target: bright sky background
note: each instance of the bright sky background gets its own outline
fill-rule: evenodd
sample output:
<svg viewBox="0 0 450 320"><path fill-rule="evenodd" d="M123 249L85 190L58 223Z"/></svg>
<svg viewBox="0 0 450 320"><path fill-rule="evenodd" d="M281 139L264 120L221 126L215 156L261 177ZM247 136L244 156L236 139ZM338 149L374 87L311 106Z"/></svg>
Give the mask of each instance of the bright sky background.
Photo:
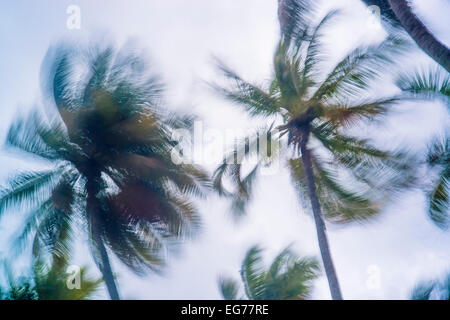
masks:
<svg viewBox="0 0 450 320"><path fill-rule="evenodd" d="M131 37L147 50L153 63L166 80L168 101L175 107L193 112L203 119L207 128L230 129L246 129L255 125L237 108L219 98L204 85L205 80L216 80L213 56L219 57L247 79L262 82L270 77L272 56L278 35L277 0L132 0L60 1L52 0L2 0L0 4L0 113L1 117L0 136L2 142L13 115L23 113L41 101L39 85L40 65L48 47L64 36L79 42L89 37L108 38L119 44ZM196 239L183 246L179 255L171 257L165 274L138 278L114 261L114 268L119 274L119 287L123 298L136 299L218 299L217 277L222 274L238 277L243 255L251 245L260 244L265 247L268 260L290 243L298 254L319 255L313 222L299 204L287 172L281 168L277 175L262 177L248 216L238 224L233 223L228 213L228 203L215 197L199 204L204 220L204 230ZM427 219L424 194L412 190L387 207L378 220L364 226L328 227L331 247L344 297L348 299L405 299L416 281L441 275L450 268L450 233L443 233ZM388 123L386 133L377 134L380 141L388 146L403 143L415 150L422 150L431 137L449 124L448 117L440 103L416 103L404 106ZM362 39L376 39L382 37L382 31L368 28L366 10L359 0L328 0L325 5L345 8L346 12L329 36L330 59L337 59L353 44ZM448 22L450 3L446 0L414 0L417 12L443 43L450 45ZM0 178L2 182L16 170L30 166L29 160L0 153ZM0 255L8 252L8 239L17 223L9 214L0 223ZM73 4L81 7L81 30L70 30L66 27L67 7ZM319 299L330 298L326 280L323 276L316 283L313 297ZM405 63L405 67L430 64L430 59L417 50ZM78 264L92 263L86 245L79 245L73 263ZM379 271L380 286L376 289L367 284L372 270ZM386 84L383 93L390 92L393 88Z"/></svg>

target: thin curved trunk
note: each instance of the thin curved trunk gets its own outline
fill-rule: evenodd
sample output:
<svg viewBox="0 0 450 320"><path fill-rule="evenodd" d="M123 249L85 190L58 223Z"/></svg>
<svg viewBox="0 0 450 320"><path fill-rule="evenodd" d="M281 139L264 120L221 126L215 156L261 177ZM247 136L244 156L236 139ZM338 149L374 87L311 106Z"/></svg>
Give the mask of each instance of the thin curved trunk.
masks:
<svg viewBox="0 0 450 320"><path fill-rule="evenodd" d="M343 299L340 287L331 254L329 246L325 223L322 216L320 204L317 196L315 183L314 179L312 163L310 150L306 147L306 141L300 142L301 153L301 157L304 167L309 195L316 227L317 235L323 263L330 289L331 295L333 300L341 300Z"/></svg>
<svg viewBox="0 0 450 320"><path fill-rule="evenodd" d="M404 28L422 50L444 68L450 73L450 50L442 43L437 39L434 36L413 12L410 6L406 0L387 0L392 9L403 28Z"/></svg>
<svg viewBox="0 0 450 320"><path fill-rule="evenodd" d="M118 290L115 281L107 252L103 242L100 238L96 233L95 237L99 237L96 240L100 254L101 262L102 266L101 266L100 270L103 276L103 279L107 287L108 292L110 296L111 300L120 300Z"/></svg>
<svg viewBox="0 0 450 320"><path fill-rule="evenodd" d="M87 196L87 215L91 221L92 233L93 240L100 257L99 265L99 269L103 276L103 279L107 287L108 292L110 296L111 300L120 300L119 294L117 288L111 266L108 254L105 246L101 236L100 226L96 220L99 212L100 204L96 195L98 194L98 186L97 179L88 180L86 184Z"/></svg>

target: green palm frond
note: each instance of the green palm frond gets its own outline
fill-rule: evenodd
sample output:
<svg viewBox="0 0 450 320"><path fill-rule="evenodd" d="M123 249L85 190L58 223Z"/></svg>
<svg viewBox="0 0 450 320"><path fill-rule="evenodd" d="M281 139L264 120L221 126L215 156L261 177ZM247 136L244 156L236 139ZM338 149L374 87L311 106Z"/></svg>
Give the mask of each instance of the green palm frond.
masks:
<svg viewBox="0 0 450 320"><path fill-rule="evenodd" d="M33 239L33 254L38 257L50 251L54 256L65 257L69 256L71 249L70 245L72 241L72 225L73 213L72 206L74 205L75 197L74 183L73 179L77 177L66 172L61 175L58 183L52 189L49 197L30 212L29 212L21 229L21 231L14 239L13 244L13 248L16 254L20 253L29 245L29 241Z"/></svg>
<svg viewBox="0 0 450 320"><path fill-rule="evenodd" d="M333 124L344 127L348 127L356 124L362 120L372 120L387 114L390 108L400 100L399 98L390 98L386 99L382 99L373 101L354 103L347 103L343 101L335 105L329 105L321 110L323 117Z"/></svg>
<svg viewBox="0 0 450 320"><path fill-rule="evenodd" d="M258 172L261 166L267 166L277 159L280 154L279 143L280 138L277 132L271 126L268 128L263 128L257 131L253 136L247 137L236 143L235 147L224 159L222 163L215 171L213 177L213 187L220 195L228 197L232 199L232 212L237 217L241 216L245 211L247 205L251 199L253 187L258 176ZM226 178L230 178L234 186L236 187L234 191L227 190L223 183ZM245 175L243 172L243 165L254 157L254 161L250 163L252 167Z"/></svg>
<svg viewBox="0 0 450 320"><path fill-rule="evenodd" d="M224 300L238 300L239 285L235 280L228 278L220 277L218 283L219 281L219 290Z"/></svg>
<svg viewBox="0 0 450 320"><path fill-rule="evenodd" d="M38 172L34 171L19 173L8 183L8 187L0 189L0 215L13 208L29 208L37 205L47 197L50 191L52 186L59 177L58 176L63 170L58 168Z"/></svg>
<svg viewBox="0 0 450 320"><path fill-rule="evenodd" d="M319 200L323 213L328 220L335 222L365 221L376 215L381 210L381 204L394 197L401 191L415 186L416 177L412 169L414 163L410 157L402 154L395 154L379 150L370 145L367 141L336 133L334 124L324 123L312 129L312 135L320 141L321 145L312 149L312 160L314 177ZM306 197L309 193L306 182L306 176L301 158L295 158L289 160L292 181L296 187L302 203L310 203ZM325 154L320 146L329 152Z"/></svg>
<svg viewBox="0 0 450 320"><path fill-rule="evenodd" d="M320 272L319 264L315 258L309 257L298 258L289 248L284 249L276 256L268 268L264 267L262 255L262 248L255 246L248 250L243 261L241 269L241 278L244 288L246 298L250 300L303 300L309 298L312 288L312 283L318 276ZM219 286L222 296L228 300L237 300L240 289L238 283L232 279L221 277L219 280Z"/></svg>
<svg viewBox="0 0 450 320"><path fill-rule="evenodd" d="M450 139L447 137L442 140L438 140L431 144L428 155L428 162L431 167L439 169L439 176L432 190L429 194L429 216L436 225L443 229L447 229L450 225L450 199L449 195L450 191Z"/></svg>
<svg viewBox="0 0 450 320"><path fill-rule="evenodd" d="M349 189L343 186L341 179L338 179L336 171L331 168L326 169L321 166L318 161L314 161L314 171L318 197L325 216L329 221L341 223L366 220L370 218L375 214L379 212L379 207L372 201L368 193ZM307 204L305 197L308 193L305 175L301 159L292 159L289 161L292 180L298 191L298 194L303 204Z"/></svg>
<svg viewBox="0 0 450 320"><path fill-rule="evenodd" d="M289 44L287 43L280 42L274 58L275 84L276 88L275 93L277 93L279 97L278 99L280 104L288 111L292 112L292 105L297 98L306 94L309 88L314 83L312 78L302 78L303 73L302 56L292 55L290 49Z"/></svg>
<svg viewBox="0 0 450 320"><path fill-rule="evenodd" d="M42 261L39 260L35 262L33 269L33 278L37 295L39 300L86 300L92 298L99 289L102 283L102 279L94 278L87 275L88 267L81 267L79 271L80 283L80 288L69 289L67 283L69 274L66 273L68 265L66 261L62 262L55 266L55 261L52 266L48 266Z"/></svg>
<svg viewBox="0 0 450 320"><path fill-rule="evenodd" d="M444 138L433 142L429 148L428 155L428 164L433 168L438 168L440 173L432 190L428 195L428 213L433 222L442 229L446 229L450 226L449 203L450 159L450 152L448 132ZM433 70L417 70L412 73L403 74L398 77L397 82L398 87L409 96L414 98L429 99L438 99L444 102L448 110L450 107L450 76L446 71L439 69Z"/></svg>
<svg viewBox="0 0 450 320"><path fill-rule="evenodd" d="M34 289L33 283L32 283L24 276L18 277L14 277L11 266L7 261L3 261L1 266L6 277L6 287L0 287L0 300L37 300L37 295Z"/></svg>
<svg viewBox="0 0 450 320"><path fill-rule="evenodd" d="M414 288L412 293L411 296L411 300L431 300L430 297L435 285L434 283L427 282L429 283L422 283L418 285Z"/></svg>
<svg viewBox="0 0 450 320"><path fill-rule="evenodd" d="M412 94L414 98L421 98L428 99L433 98L444 99L448 108L450 105L450 76L446 71L439 69L433 70L417 70L412 73L405 73L399 76L397 80L397 86L403 91L407 93Z"/></svg>
<svg viewBox="0 0 450 320"><path fill-rule="evenodd" d="M265 297L265 299L276 300L280 298L287 299L303 300L309 298L310 293L312 288L311 284L314 279L316 279L320 271L319 265L316 259L309 257L300 258L291 252L289 248L285 248L274 260L271 265L267 274L266 278L270 280Z"/></svg>
<svg viewBox="0 0 450 320"><path fill-rule="evenodd" d="M49 77L42 77L42 88L45 95L49 98L54 100L59 109L70 109L71 107L73 97L69 96L72 90L74 73L72 73L73 65L74 52L65 46L57 45L56 46L50 47L44 59L43 68L47 68L51 76Z"/></svg>
<svg viewBox="0 0 450 320"><path fill-rule="evenodd" d="M220 94L226 97L227 99L245 107L251 116L268 116L276 114L280 109L277 99L274 95L255 85L247 82L234 72L223 64L219 62L218 66L227 79L233 81L234 89L226 89L216 85L211 86Z"/></svg>
<svg viewBox="0 0 450 320"><path fill-rule="evenodd" d="M416 284L411 293L410 300L450 300L450 275L447 275L446 277L440 280L430 281L423 281Z"/></svg>
<svg viewBox="0 0 450 320"><path fill-rule="evenodd" d="M439 180L434 189L430 194L429 207L429 214L432 220L439 226L444 229L448 228L449 224L449 214L450 210L449 203L450 175L445 175L447 176L441 175Z"/></svg>
<svg viewBox="0 0 450 320"><path fill-rule="evenodd" d="M263 260L261 255L262 249L256 246L254 246L248 250L242 264L240 273L244 286L245 293L247 297L251 300L255 300L261 297L263 293L264 289L264 285L263 281L264 277L264 271Z"/></svg>
<svg viewBox="0 0 450 320"><path fill-rule="evenodd" d="M87 276L88 267L81 267L79 271L80 288L69 288L67 283L69 279L69 273L67 273L68 263L67 259L53 258L51 265L47 264L41 259L35 259L32 266L32 276L23 275L19 277L13 277L10 264L5 263L2 265L8 279L8 285L4 288L0 288L0 299L13 300L85 300L91 298L99 290L103 280Z"/></svg>
<svg viewBox="0 0 450 320"><path fill-rule="evenodd" d="M13 147L37 156L41 157L45 159L55 159L57 156L52 149L45 145L45 143L40 139L36 137L36 131L29 128L35 128L40 125L36 123L36 116L32 116L27 119L18 119L11 127L8 132L6 140L6 145Z"/></svg>
<svg viewBox="0 0 450 320"><path fill-rule="evenodd" d="M29 115L17 119L12 125L8 132L6 142L7 146L15 147L20 151L25 152L35 157L39 157L49 161L65 160L72 161L79 161L83 159L85 155L79 146L69 141L66 128L58 119L48 119L44 113L37 111L33 111Z"/></svg>
<svg viewBox="0 0 450 320"><path fill-rule="evenodd" d="M307 32L310 34L308 38L303 40L299 43L298 47L302 47L302 43L306 43L307 47L304 60L303 77L305 79L312 77L314 73L319 71L318 67L325 57L322 51L322 45L321 41L324 34L324 29L337 19L336 18L340 15L340 10L332 10L326 14L314 28L312 32Z"/></svg>
<svg viewBox="0 0 450 320"><path fill-rule="evenodd" d="M103 199L101 209L91 218L96 220L88 222L88 226L91 251L93 257L100 270L103 270L103 262L100 248L104 245L108 247L116 256L121 262L138 275L142 275L149 270L159 272L164 265L164 250L166 245L168 245L168 238L172 238L177 235L173 229L178 228L173 225L180 222L173 218L167 222L162 222L158 219L163 213L169 215L174 213L164 212L152 212L153 206L156 206L157 195L149 199L142 199L146 194L138 193L132 197L128 197L129 193L124 194L120 193L117 198L113 196L105 199ZM144 209L142 206L144 200L148 200L148 207ZM126 192L141 191L135 189L129 190ZM94 225L101 230L96 231Z"/></svg>
<svg viewBox="0 0 450 320"><path fill-rule="evenodd" d="M314 99L322 100L335 99L364 96L374 80L387 71L387 67L392 64L399 55L404 52L408 45L408 41L397 35L390 35L380 43L363 47L358 47L344 57L334 68L314 93Z"/></svg>
<svg viewBox="0 0 450 320"><path fill-rule="evenodd" d="M417 162L414 155L403 151L384 151L374 147L366 140L356 138L339 133L334 129L335 125L331 125L326 122L312 129L313 134L329 152L333 160L333 165L341 166L344 169L357 180L365 184L374 191L380 191L384 190L392 195L398 192L414 187L417 181L416 175L413 169Z"/></svg>
<svg viewBox="0 0 450 320"><path fill-rule="evenodd" d="M280 20L282 36L287 39L291 41L299 41L305 38L306 31L308 30L309 26L313 24L312 17L314 16L317 9L316 5L310 1L300 0L279 0L279 20Z"/></svg>

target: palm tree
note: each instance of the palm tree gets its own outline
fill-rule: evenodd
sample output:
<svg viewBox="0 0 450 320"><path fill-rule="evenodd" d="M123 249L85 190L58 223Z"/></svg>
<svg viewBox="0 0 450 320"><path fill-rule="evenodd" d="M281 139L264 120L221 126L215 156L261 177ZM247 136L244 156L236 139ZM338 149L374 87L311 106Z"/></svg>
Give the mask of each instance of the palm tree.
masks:
<svg viewBox="0 0 450 320"><path fill-rule="evenodd" d="M431 219L437 225L443 229L447 229L450 225L450 199L449 195L450 183L450 135L448 130L443 137L435 139L429 146L427 162L430 167L439 171L438 178L428 195L429 202L428 207L428 212ZM450 74L440 69L425 71L416 71L412 73L401 75L397 81L398 86L406 93L416 99L435 100L439 100L443 102L449 111L450 109Z"/></svg>
<svg viewBox="0 0 450 320"><path fill-rule="evenodd" d="M404 29L424 52L449 72L450 72L450 49L444 44L437 39L413 11L407 0L361 0L367 5L376 5L380 7L382 15L392 22L395 27L400 27Z"/></svg>
<svg viewBox="0 0 450 320"><path fill-rule="evenodd" d="M411 294L411 300L450 300L450 274L448 274L443 280L439 281L438 280L432 281L423 281L417 284L414 288Z"/></svg>
<svg viewBox="0 0 450 320"><path fill-rule="evenodd" d="M313 213L322 258L333 299L341 299L342 296L328 242L324 217L333 222L345 222L367 220L379 212L383 203L401 189L411 185L413 177L406 173L409 166L401 153L394 154L376 149L367 140L355 137L349 130L356 125L385 114L390 106L399 101L394 97L371 99L369 94L372 82L384 72L395 54L400 53L404 41L391 35L379 44L356 48L335 65L331 72L323 74L323 49L321 39L323 28L330 23L337 12L328 13L319 23L303 23L312 19L298 19L305 14L309 18L310 12L294 9L290 17L297 15L296 21L301 21L285 31L276 51L274 59L274 75L268 86L261 86L247 82L236 73L221 64L222 71L231 82L231 87L213 85L224 97L244 107L250 115L266 119L272 123L269 128L258 132L255 136L244 139L224 161L215 172L214 185L221 195L233 197L233 210L240 215L251 197L251 187L261 166L270 164L281 152L258 150L257 146L263 143L271 146L290 147L294 155L287 160L294 184L298 188L300 197L308 196ZM247 176L242 170L242 161L255 156L255 149L260 159ZM236 185L235 192L224 189L223 180L228 175Z"/></svg>
<svg viewBox="0 0 450 320"><path fill-rule="evenodd" d="M0 289L0 300L85 300L90 298L99 288L103 279L95 279L87 277L87 267L83 267L79 269L80 287L71 289L67 285L67 275L66 271L68 266L67 260L61 259L54 259L50 267L41 259L35 259L33 266L33 273L32 278L24 277L14 278L10 268L5 262L5 268L7 275L8 287Z"/></svg>
<svg viewBox="0 0 450 320"><path fill-rule="evenodd" d="M310 257L299 258L287 248L279 253L275 258L268 269L264 269L262 254L262 248L255 246L248 250L242 264L241 271L241 280L244 286L245 298L251 300L303 300L309 298L312 287L312 281L318 277L320 269L317 259ZM219 279L219 285L221 293L224 299L229 300L238 300L239 288L239 284L235 281L231 279L223 277Z"/></svg>
<svg viewBox="0 0 450 320"><path fill-rule="evenodd" d="M15 208L32 210L20 239L26 242L31 232L35 234L33 247L35 255L44 249L56 254L67 249L62 238L71 237L74 226L80 226L87 234L92 255L102 274L111 298L120 299L109 257L109 249L122 262L137 274L141 274L147 270L159 270L163 262L164 249L176 239L192 234L199 227L199 218L196 209L189 199L191 195L202 195L209 184L207 175L197 167L187 164L175 165L171 160L171 153L174 143L170 137L174 129L191 127L192 117L181 117L163 110L162 85L158 77L149 74L148 64L136 53L129 53L126 48L121 50L93 48L80 52L72 48L61 45L49 51L46 61L50 68L50 76L43 74L49 81L44 85L57 109L46 109L51 116L36 112L15 122L8 132L7 143L49 163L48 170L21 172L9 182L9 187L0 190L0 214Z"/></svg>
<svg viewBox="0 0 450 320"><path fill-rule="evenodd" d="M34 289L32 282L28 279L22 278L16 279L12 276L11 272L8 272L9 277L8 279L8 283L6 287L0 287L0 300L38 300L37 294Z"/></svg>

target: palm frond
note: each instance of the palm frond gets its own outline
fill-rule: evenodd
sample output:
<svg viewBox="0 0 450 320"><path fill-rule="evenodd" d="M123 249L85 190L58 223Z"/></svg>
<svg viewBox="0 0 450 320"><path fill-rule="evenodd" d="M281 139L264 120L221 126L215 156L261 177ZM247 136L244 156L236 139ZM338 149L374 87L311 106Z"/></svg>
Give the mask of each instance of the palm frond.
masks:
<svg viewBox="0 0 450 320"><path fill-rule="evenodd" d="M7 134L6 140L6 144L36 156L51 160L57 158L58 154L47 145L37 135L38 128L44 125L42 121L38 120L38 116L36 113L26 118L21 118L15 121L10 128Z"/></svg>
<svg viewBox="0 0 450 320"><path fill-rule="evenodd" d="M405 151L398 150L393 152L380 150L371 145L368 141L337 133L333 126L326 122L311 130L314 135L331 154L336 163L349 170L351 174L358 180L366 184L373 190L383 191L387 195L389 192L392 196L398 192L414 187L417 181L417 177L413 169L415 165L418 165L416 156Z"/></svg>
<svg viewBox="0 0 450 320"><path fill-rule="evenodd" d="M8 279L8 287L4 288L0 288L0 298L8 300L83 300L91 298L100 287L102 280L93 278L87 275L87 267L81 267L79 276L81 281L80 288L69 289L67 285L68 274L66 273L68 265L67 259L63 262L59 259L53 259L50 264L39 258L34 260L31 270L31 276L25 275L18 277L14 277L11 271L11 267L5 262L3 266Z"/></svg>
<svg viewBox="0 0 450 320"><path fill-rule="evenodd" d="M298 107L301 101L307 93L309 89L314 83L310 77L303 77L304 67L304 62L300 54L292 54L289 44L280 42L274 56L274 67L275 77L273 85L277 90L273 92L278 95L279 105L291 113L293 108ZM301 48L297 48L296 50L301 50ZM301 111L305 111L303 107Z"/></svg>
<svg viewBox="0 0 450 320"><path fill-rule="evenodd" d="M313 167L317 189L316 190L325 218L332 222L341 223L366 220L370 218L379 211L377 203L373 203L365 192L351 190L343 186L342 182L338 179L336 171L330 168L326 169L321 166L316 159ZM308 190L306 183L306 178L301 159L293 159L289 160L291 175L294 185L297 189L301 201L305 207L310 208L309 201L306 197Z"/></svg>
<svg viewBox="0 0 450 320"><path fill-rule="evenodd" d="M391 106L399 102L399 98L389 98L387 99L383 99L372 101L365 101L358 103L348 103L343 101L335 105L331 104L322 109L323 117L329 121L330 123L338 125L342 127L347 127L359 123L362 119L372 120L388 113Z"/></svg>
<svg viewBox="0 0 450 320"><path fill-rule="evenodd" d="M219 290L224 300L238 300L239 285L235 280L228 278L220 277L218 283L219 281Z"/></svg>
<svg viewBox="0 0 450 320"><path fill-rule="evenodd" d="M53 258L50 264L39 258L34 260L33 267L33 273L34 289L39 300L85 300L91 298L99 290L102 283L103 282L101 278L94 278L87 275L88 268L84 266L80 268L78 276L80 281L80 287L78 288L69 289L67 282L69 278L67 273L68 263L68 257L60 258L53 257Z"/></svg>
<svg viewBox="0 0 450 320"><path fill-rule="evenodd" d="M320 271L319 265L317 259L310 257L305 257L299 258L287 248L274 259L266 276L266 282L268 282L265 299L274 300L289 300L293 299L298 300L304 300L308 298L311 292L312 286L312 281L317 278Z"/></svg>
<svg viewBox="0 0 450 320"><path fill-rule="evenodd" d="M264 128L256 132L254 136L245 138L235 145L234 150L227 155L220 166L215 171L213 177L213 187L220 195L232 198L232 211L237 218L244 213L247 205L251 199L253 186L257 178L260 166L267 165L276 160L279 154L279 137L271 127L269 129ZM244 176L242 170L243 164L252 157L256 157L256 163L252 163L252 169ZM230 178L235 190L231 192L224 187L224 181L226 177Z"/></svg>
<svg viewBox="0 0 450 320"><path fill-rule="evenodd" d="M315 15L317 8L313 2L305 0L279 0L278 13L282 36L291 41L303 39L307 29L313 23L312 19Z"/></svg>
<svg viewBox="0 0 450 320"><path fill-rule="evenodd" d="M384 72L386 72L388 66L392 64L397 56L404 52L408 42L401 37L396 35L391 35L379 44L356 48L342 59L328 75L316 91L313 98L319 100L326 100L338 98L351 97L359 97L369 88L373 80L378 78Z"/></svg>
<svg viewBox="0 0 450 320"><path fill-rule="evenodd" d="M264 274L263 263L261 254L263 250L256 245L248 250L242 264L241 269L241 277L244 284L244 288L247 296L250 300L255 300L259 298L262 294L264 289L264 285L263 281Z"/></svg>
<svg viewBox="0 0 450 320"><path fill-rule="evenodd" d="M232 88L229 89L221 87L217 85L211 84L212 87L225 98L245 108L246 111L253 116L268 116L276 114L280 109L276 97L264 89L245 81L237 74L222 63L219 62L219 68L226 78L233 82Z"/></svg>
<svg viewBox="0 0 450 320"><path fill-rule="evenodd" d="M450 300L450 273L442 279L431 281L422 281L416 284L411 293L410 300Z"/></svg>
<svg viewBox="0 0 450 320"><path fill-rule="evenodd" d="M262 259L262 249L257 246L253 246L247 252L243 261L241 269L241 277L244 287L246 298L250 300L276 300L307 299L311 293L312 283L318 276L320 272L319 264L315 258L311 257L304 257L300 258L293 253L288 247L280 252L274 259L268 268L264 267ZM239 290L239 284L232 279L221 277L219 280L219 288L224 299L236 300Z"/></svg>
<svg viewBox="0 0 450 320"><path fill-rule="evenodd" d="M94 94L96 94L97 90L102 88L102 86L106 84L108 80L109 72L113 62L114 49L111 47L102 48L100 47L91 47L86 53L85 60L86 58L86 64L89 68L89 72L87 73L85 83L83 95L83 105L88 106L94 102L95 100Z"/></svg>
<svg viewBox="0 0 450 320"><path fill-rule="evenodd" d="M399 88L403 91L410 94L415 98L432 99L438 98L444 100L448 109L450 106L450 76L447 72L440 69L436 69L434 70L417 70L412 73L405 73L400 75L397 79L396 83Z"/></svg>
<svg viewBox="0 0 450 320"><path fill-rule="evenodd" d="M92 233L93 229L89 232L91 250L94 260L101 270L103 270L103 262L101 255L100 246L104 245L110 248L112 253L125 265L138 275L144 274L149 270L158 272L164 264L163 249L167 244L165 240L162 236L167 230L166 225L161 225L161 230L158 230L158 222L149 223L135 218L127 218L124 212L120 212L123 215L117 216L115 211L108 207L108 203L103 204L104 209L97 213L93 218L100 229L101 228L99 237ZM101 240L103 244L99 243Z"/></svg>
<svg viewBox="0 0 450 320"><path fill-rule="evenodd" d="M418 285L414 288L412 293L411 296L411 300L431 300L430 298L431 294L434 289L434 283L430 282L428 283L422 283Z"/></svg>
<svg viewBox="0 0 450 320"><path fill-rule="evenodd" d="M322 50L321 41L323 34L323 29L333 22L340 13L340 10L333 10L328 12L314 28L310 35L310 39L307 39L308 46L305 54L305 58L303 74L303 78L306 79L312 77L315 71L317 71L319 63L323 60L322 56L323 56Z"/></svg>
<svg viewBox="0 0 450 320"><path fill-rule="evenodd" d="M62 172L62 168L57 168L38 172L32 171L20 173L8 182L9 186L0 190L0 215L9 210L14 208L18 209L31 208L37 205L48 197L52 186L59 179L58 175Z"/></svg>
<svg viewBox="0 0 450 320"><path fill-rule="evenodd" d="M428 157L428 162L431 167L438 168L439 172L438 178L432 190L429 194L428 201L429 201L428 208L429 215L433 222L441 228L446 230L450 225L450 198L449 194L450 186L450 139L446 138L443 140L437 140L433 142L429 148Z"/></svg>
<svg viewBox="0 0 450 320"><path fill-rule="evenodd" d="M440 227L444 229L448 228L450 224L450 218L449 214L450 210L449 202L450 178L447 174L447 176L441 176L433 191L431 193L429 199L429 214L431 219Z"/></svg>

